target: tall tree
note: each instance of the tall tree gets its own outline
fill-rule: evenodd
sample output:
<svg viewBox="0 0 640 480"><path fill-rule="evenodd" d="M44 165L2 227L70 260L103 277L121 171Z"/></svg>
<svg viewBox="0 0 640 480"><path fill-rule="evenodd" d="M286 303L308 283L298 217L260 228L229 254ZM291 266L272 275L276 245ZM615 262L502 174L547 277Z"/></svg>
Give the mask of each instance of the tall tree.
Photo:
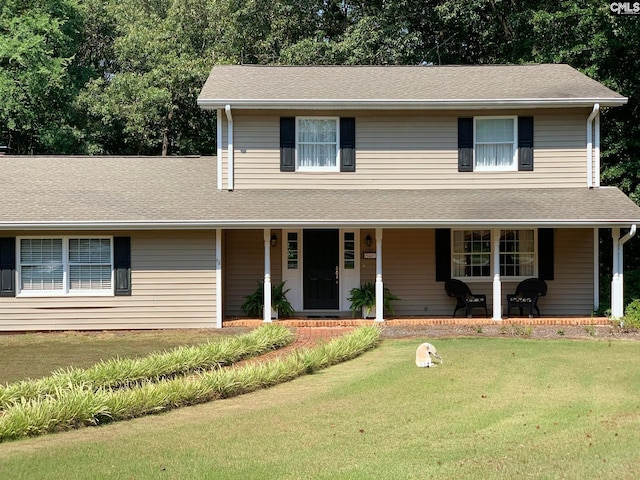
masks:
<svg viewBox="0 0 640 480"><path fill-rule="evenodd" d="M75 0L5 0L0 11L0 143L6 142L13 153L71 153L77 149L79 133L74 127L73 101L80 87L80 76L78 70L73 68L73 57L79 46L82 19Z"/></svg>
<svg viewBox="0 0 640 480"><path fill-rule="evenodd" d="M106 41L97 41L98 46L109 58L100 59L104 68L101 77L90 80L78 101L89 114L89 124L96 128L90 133L92 150L99 153L154 154L214 153L215 149L215 124L213 115L198 108L196 104L197 95L211 67L210 52L210 38L206 35L207 17L207 2L203 0L130 0L126 2L112 0L104 9L105 20L113 30L113 42L105 49ZM104 8L96 1L93 8Z"/></svg>

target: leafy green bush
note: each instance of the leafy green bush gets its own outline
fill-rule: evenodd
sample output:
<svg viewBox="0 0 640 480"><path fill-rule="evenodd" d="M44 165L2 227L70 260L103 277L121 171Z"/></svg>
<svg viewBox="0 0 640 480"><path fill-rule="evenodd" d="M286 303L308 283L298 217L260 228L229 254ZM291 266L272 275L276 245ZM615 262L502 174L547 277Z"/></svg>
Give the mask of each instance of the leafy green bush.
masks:
<svg viewBox="0 0 640 480"><path fill-rule="evenodd" d="M356 287L350 290L350 296L346 299L351 303L350 308L354 317L362 311L365 318L368 317L371 310L375 308L376 302L375 284L372 282L367 282L358 287ZM398 297L392 294L389 288L384 287L383 301L384 309L387 310L393 314L394 312L391 302L399 299Z"/></svg>
<svg viewBox="0 0 640 480"><path fill-rule="evenodd" d="M201 345L180 347L164 352L158 352L142 358L132 359L113 359L101 362L87 369L70 368L56 371L51 376L35 380L27 380L0 387L0 408L4 408L18 401L31 399L46 395L58 395L61 390L79 386L89 389L96 389L104 387L120 387L147 380L165 378L231 364L236 361L289 345L294 339L293 333L288 329L280 325L265 325L245 335L226 337L219 341L206 343Z"/></svg>
<svg viewBox="0 0 640 480"><path fill-rule="evenodd" d="M268 387L355 357L379 344L381 328L368 326L359 328L348 334L310 349L296 350L286 356L267 362L258 362L239 368L214 369L191 376L157 380L118 389L102 388L95 391L83 385L75 385L68 389L61 389L53 396L46 396L30 400L23 399L6 409L0 417L0 441L74 428L83 425L93 425L165 411L174 408L237 395Z"/></svg>
<svg viewBox="0 0 640 480"><path fill-rule="evenodd" d="M277 312L279 317L286 318L292 316L295 312L292 306L286 297L286 293L291 289L284 290L286 280L277 285L272 285L272 294L271 299L272 309ZM264 300L264 283L260 281L256 281L258 286L255 292L245 297L245 301L241 307L244 313L250 317L260 318L263 314Z"/></svg>
<svg viewBox="0 0 640 480"><path fill-rule="evenodd" d="M620 326L629 329L640 329L640 299L636 299L627 305L625 310L625 314L621 322L620 321Z"/></svg>

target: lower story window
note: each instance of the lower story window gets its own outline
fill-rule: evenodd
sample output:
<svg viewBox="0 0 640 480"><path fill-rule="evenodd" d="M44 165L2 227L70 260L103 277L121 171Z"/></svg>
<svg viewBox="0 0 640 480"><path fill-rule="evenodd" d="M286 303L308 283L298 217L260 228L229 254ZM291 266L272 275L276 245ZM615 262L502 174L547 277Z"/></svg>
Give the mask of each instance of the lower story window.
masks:
<svg viewBox="0 0 640 480"><path fill-rule="evenodd" d="M113 250L111 238L76 238L63 237L59 238L19 238L19 286L20 294L29 295L39 295L92 294L106 295L113 294Z"/></svg>
<svg viewBox="0 0 640 480"><path fill-rule="evenodd" d="M492 276L492 258L498 253L500 262L500 275L506 277L529 277L536 276L535 253L535 237L534 230L500 230L500 252L493 252L492 230L454 230L452 237L452 277L457 278L488 278Z"/></svg>

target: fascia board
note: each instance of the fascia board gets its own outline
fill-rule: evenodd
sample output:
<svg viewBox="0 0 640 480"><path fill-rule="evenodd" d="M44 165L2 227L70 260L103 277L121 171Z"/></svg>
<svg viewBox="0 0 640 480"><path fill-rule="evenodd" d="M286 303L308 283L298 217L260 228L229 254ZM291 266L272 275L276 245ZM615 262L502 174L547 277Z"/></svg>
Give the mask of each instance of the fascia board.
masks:
<svg viewBox="0 0 640 480"><path fill-rule="evenodd" d="M478 220L375 220L287 220L265 219L244 221L234 220L175 221L87 222L0 222L0 231L33 230L51 231L56 230L194 230L221 228L246 229L265 228L511 228L522 227L533 228L537 227L556 228L595 228L628 227L633 224L640 224L640 219L610 219L576 220L549 219L541 220L530 219L524 220L502 220L498 219Z"/></svg>
<svg viewBox="0 0 640 480"><path fill-rule="evenodd" d="M365 100L351 99L240 99L214 99L198 98L197 102L199 106L205 109L218 109L230 104L235 109L290 109L294 108L307 109L430 109L439 110L466 109L511 108L539 108L592 107L594 103L599 103L603 107L611 107L625 105L628 101L628 97L615 97L611 98L560 98L540 99L536 98L520 99L491 99L487 100L465 99L410 99L404 100L370 99Z"/></svg>

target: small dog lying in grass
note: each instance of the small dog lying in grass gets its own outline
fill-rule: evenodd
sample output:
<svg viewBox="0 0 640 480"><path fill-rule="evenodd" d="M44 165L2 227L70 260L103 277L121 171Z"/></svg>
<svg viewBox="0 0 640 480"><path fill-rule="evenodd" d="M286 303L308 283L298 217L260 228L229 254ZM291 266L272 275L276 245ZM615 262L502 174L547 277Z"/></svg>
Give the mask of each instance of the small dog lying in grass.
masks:
<svg viewBox="0 0 640 480"><path fill-rule="evenodd" d="M429 367L436 366L432 361L432 357L439 359L439 363L443 364L443 359L437 352L436 348L432 344L428 343L423 343L417 348L416 353L416 365L419 367Z"/></svg>

